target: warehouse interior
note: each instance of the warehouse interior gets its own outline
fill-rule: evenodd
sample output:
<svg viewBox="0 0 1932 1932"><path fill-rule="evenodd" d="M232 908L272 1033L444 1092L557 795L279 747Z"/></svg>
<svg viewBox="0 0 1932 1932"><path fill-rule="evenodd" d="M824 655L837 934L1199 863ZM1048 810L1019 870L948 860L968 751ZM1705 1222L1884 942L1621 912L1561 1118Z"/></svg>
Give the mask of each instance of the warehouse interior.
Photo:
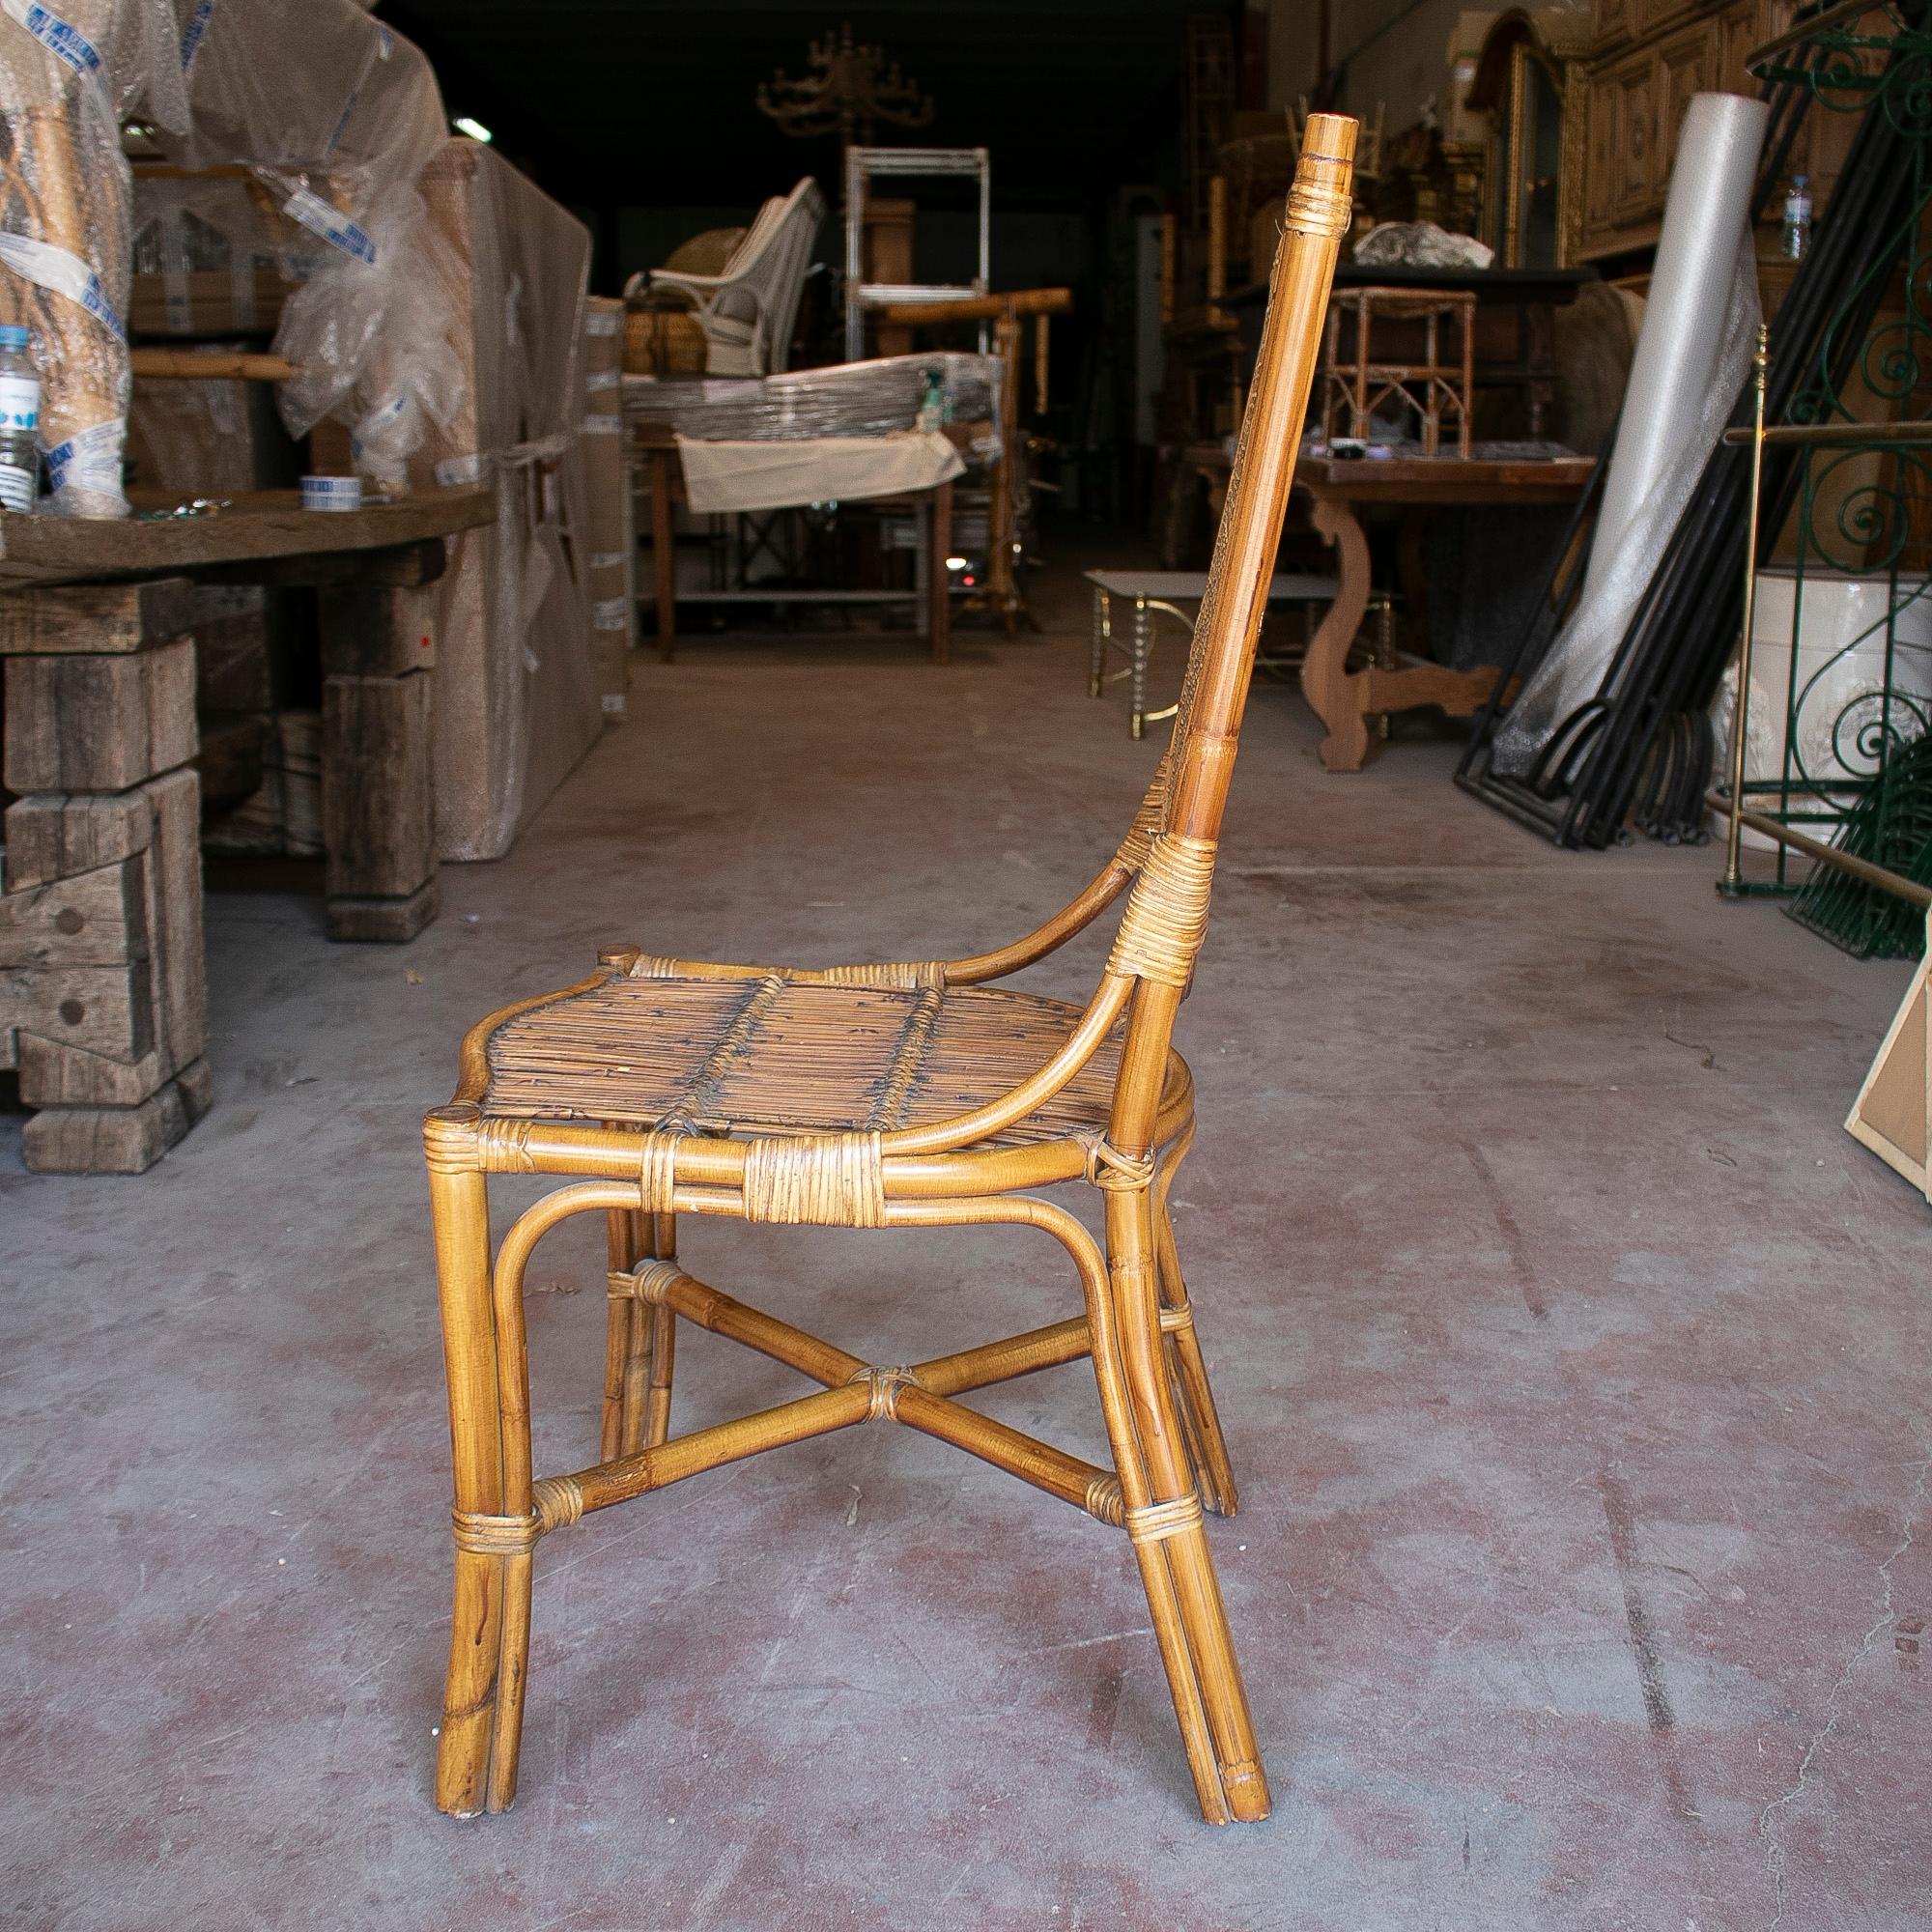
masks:
<svg viewBox="0 0 1932 1932"><path fill-rule="evenodd" d="M712 5L411 0L72 0L0 13L0 1323L7 1901L34 1927L1932 1927L1922 1671L1929 1569L1927 923L1932 879L1932 385L1921 370L1932 22L1919 1L1587 0L1530 10L1378 0Z"/></svg>

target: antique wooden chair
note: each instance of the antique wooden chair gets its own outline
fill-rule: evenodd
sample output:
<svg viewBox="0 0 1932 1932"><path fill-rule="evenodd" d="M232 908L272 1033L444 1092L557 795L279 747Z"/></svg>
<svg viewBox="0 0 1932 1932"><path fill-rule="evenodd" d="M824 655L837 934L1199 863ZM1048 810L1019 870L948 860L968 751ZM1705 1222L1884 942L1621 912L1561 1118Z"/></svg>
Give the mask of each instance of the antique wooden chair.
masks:
<svg viewBox="0 0 1932 1932"><path fill-rule="evenodd" d="M1203 1524L1203 1506L1232 1513L1236 1496L1174 1244L1167 1187L1193 1136L1191 1075L1169 1039L1206 928L1215 843L1340 239L1350 226L1353 121L1316 115L1303 145L1215 554L1171 744L1124 841L1095 879L1062 912L1024 939L975 958L811 970L698 964L615 949L582 984L501 1009L468 1034L456 1098L425 1121L453 1437L457 1578L436 1802L461 1816L507 1807L515 1793L536 1545L582 1517L724 1463L867 1420L893 1419L966 1449L1131 1537L1203 1814L1213 1823L1266 1815L1266 1784ZM694 1279L674 1257L677 1215L871 1229L1003 1223L1042 1230L1069 1255L1084 1292L1084 1315L910 1367L877 1367ZM601 1460L574 1473L533 1479L523 1298L526 1263L545 1231L584 1210L608 1214L610 1318ZM824 1385L820 1391L753 1415L670 1436L674 1324L679 1318L751 1347ZM962 1406L962 1393L1084 1357L1094 1365L1114 1466L1093 1465ZM1097 990L1084 1009L987 985L1052 952L1131 888ZM491 1259L486 1190L491 1173L577 1176L523 1212ZM1103 1193L1104 1249L1067 1208L1023 1189L1084 1179Z"/></svg>

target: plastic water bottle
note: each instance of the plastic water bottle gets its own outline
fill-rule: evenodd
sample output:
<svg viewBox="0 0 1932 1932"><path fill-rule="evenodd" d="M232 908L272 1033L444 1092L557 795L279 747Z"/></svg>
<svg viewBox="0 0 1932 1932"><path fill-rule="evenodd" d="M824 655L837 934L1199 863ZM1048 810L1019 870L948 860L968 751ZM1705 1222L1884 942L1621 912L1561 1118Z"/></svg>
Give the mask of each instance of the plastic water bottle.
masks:
<svg viewBox="0 0 1932 1932"><path fill-rule="evenodd" d="M39 375L29 355L30 330L21 325L0 325L0 509L30 514L35 510L38 488L39 454L38 450Z"/></svg>
<svg viewBox="0 0 1932 1932"><path fill-rule="evenodd" d="M1785 258L1795 261L1803 259L1807 249L1811 223L1812 206L1806 175L1800 174L1793 177L1791 186L1784 200L1781 235L1781 252Z"/></svg>
<svg viewBox="0 0 1932 1932"><path fill-rule="evenodd" d="M916 427L921 433L931 434L939 432L948 418L943 386L943 372L935 367L923 371L924 389L916 419Z"/></svg>

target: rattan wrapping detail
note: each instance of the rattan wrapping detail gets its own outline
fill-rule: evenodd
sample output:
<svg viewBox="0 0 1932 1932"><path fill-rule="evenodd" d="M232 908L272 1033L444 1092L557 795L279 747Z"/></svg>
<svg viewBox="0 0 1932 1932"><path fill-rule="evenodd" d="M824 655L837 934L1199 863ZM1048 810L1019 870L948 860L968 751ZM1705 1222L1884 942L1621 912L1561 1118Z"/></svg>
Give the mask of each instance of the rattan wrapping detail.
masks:
<svg viewBox="0 0 1932 1932"><path fill-rule="evenodd" d="M540 1522L535 1511L526 1516L515 1517L454 1510L451 1515L457 1548L483 1555L522 1555L533 1548L540 1533Z"/></svg>
<svg viewBox="0 0 1932 1932"><path fill-rule="evenodd" d="M850 1378L851 1385L867 1384L868 1388L867 1421L896 1420L896 1401L900 1390L918 1385L911 1369L905 1366L884 1368L868 1367L855 1372Z"/></svg>
<svg viewBox="0 0 1932 1932"><path fill-rule="evenodd" d="M541 1528L546 1531L575 1523L581 1520L584 1512L585 1500L582 1487L574 1475L537 1478L532 1487L535 1511Z"/></svg>
<svg viewBox="0 0 1932 1932"><path fill-rule="evenodd" d="M678 977L681 970L679 962L673 958L659 955L639 954L628 970L628 977L635 979L672 979Z"/></svg>
<svg viewBox="0 0 1932 1932"><path fill-rule="evenodd" d="M1172 753L1171 747L1162 756L1128 831L1116 852L1116 863L1131 873L1137 873L1146 862L1151 844L1164 821L1169 797Z"/></svg>
<svg viewBox="0 0 1932 1932"><path fill-rule="evenodd" d="M1080 1136L1087 1149L1086 1179L1102 1190L1129 1192L1145 1189L1151 1185L1156 1170L1156 1160L1151 1151L1136 1156L1128 1155L1113 1146L1101 1133Z"/></svg>
<svg viewBox="0 0 1932 1932"><path fill-rule="evenodd" d="M1165 832L1153 837L1115 940L1107 970L1113 975L1132 975L1178 987L1185 987L1206 933L1216 842Z"/></svg>
<svg viewBox="0 0 1932 1932"><path fill-rule="evenodd" d="M527 1149L531 1123L526 1121L485 1119L476 1127L476 1145L478 1163L485 1172L515 1173L537 1172L536 1165Z"/></svg>
<svg viewBox="0 0 1932 1932"><path fill-rule="evenodd" d="M1095 1477L1088 1486L1084 1505L1089 1515L1115 1527L1122 1527L1124 1520L1124 1507L1121 1484L1116 1476Z"/></svg>
<svg viewBox="0 0 1932 1932"><path fill-rule="evenodd" d="M886 1224L881 1138L875 1131L829 1135L753 1139L748 1143L743 1186L746 1218L755 1222L876 1228Z"/></svg>
<svg viewBox="0 0 1932 1932"><path fill-rule="evenodd" d="M794 969L784 976L794 983L827 985L851 988L886 988L899 990L917 990L944 985L944 967L942 962L885 962L841 966L825 969Z"/></svg>
<svg viewBox="0 0 1932 1932"><path fill-rule="evenodd" d="M663 1213L674 1212L675 1158L677 1146L686 1136L680 1131L653 1130L642 1135L639 1145L639 1207L644 1212Z"/></svg>
<svg viewBox="0 0 1932 1932"><path fill-rule="evenodd" d="M1132 1541L1138 1545L1151 1544L1198 1529L1203 1521L1203 1511L1198 1493L1191 1492L1181 1497L1124 1511L1125 1526Z"/></svg>
<svg viewBox="0 0 1932 1932"><path fill-rule="evenodd" d="M1348 162L1305 152L1301 168L1287 197L1283 225L1290 231L1340 240L1346 239L1353 223L1352 198L1350 191L1350 172ZM1321 163L1323 179L1313 179L1317 172L1310 163Z"/></svg>

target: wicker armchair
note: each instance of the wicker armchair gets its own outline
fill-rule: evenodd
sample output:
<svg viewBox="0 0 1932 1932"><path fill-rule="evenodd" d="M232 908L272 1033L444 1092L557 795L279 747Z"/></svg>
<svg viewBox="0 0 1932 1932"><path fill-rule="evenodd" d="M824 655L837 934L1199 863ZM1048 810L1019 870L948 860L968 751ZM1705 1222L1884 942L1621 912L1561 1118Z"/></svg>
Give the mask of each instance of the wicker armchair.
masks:
<svg viewBox="0 0 1932 1932"><path fill-rule="evenodd" d="M722 271L712 275L664 268L639 273L626 288L627 298L668 292L688 301L707 340L706 373L713 376L757 376L785 371L792 332L814 241L825 213L825 201L813 179L804 177L786 196L768 198Z"/></svg>
<svg viewBox="0 0 1932 1932"><path fill-rule="evenodd" d="M1353 121L1316 115L1305 137L1227 503L1171 745L1125 840L1094 880L1052 921L1002 951L943 962L808 970L697 964L616 949L580 985L502 1009L469 1033L454 1104L431 1112L425 1125L455 1464L455 1608L437 1787L437 1804L461 1816L508 1806L515 1793L536 1544L583 1517L724 1463L868 1420L891 1419L965 1448L1132 1539L1203 1814L1213 1823L1266 1815L1267 1788L1203 1524L1203 1507L1232 1513L1236 1495L1175 1248L1166 1193L1193 1134L1192 1079L1169 1039L1206 928L1215 843L1340 239L1350 225ZM878 1367L700 1283L674 1258L677 1216L874 1229L1001 1223L1037 1229L1062 1244L1084 1290L1085 1314L965 1351L899 1367ZM599 1461L571 1474L533 1477L523 1301L525 1265L544 1232L582 1211L608 1215L611 1303ZM822 1384L818 1392L741 1419L669 1435L673 1346L678 1319L746 1345ZM1094 1465L966 1407L965 1392L1086 1356L1093 1361L1113 1465ZM989 984L1041 958L1086 926L1125 891L1128 898L1098 988L1084 1009ZM574 1176L520 1215L491 1257L486 1189L491 1173ZM1028 1189L1084 1180L1103 1193L1104 1248L1067 1208Z"/></svg>

